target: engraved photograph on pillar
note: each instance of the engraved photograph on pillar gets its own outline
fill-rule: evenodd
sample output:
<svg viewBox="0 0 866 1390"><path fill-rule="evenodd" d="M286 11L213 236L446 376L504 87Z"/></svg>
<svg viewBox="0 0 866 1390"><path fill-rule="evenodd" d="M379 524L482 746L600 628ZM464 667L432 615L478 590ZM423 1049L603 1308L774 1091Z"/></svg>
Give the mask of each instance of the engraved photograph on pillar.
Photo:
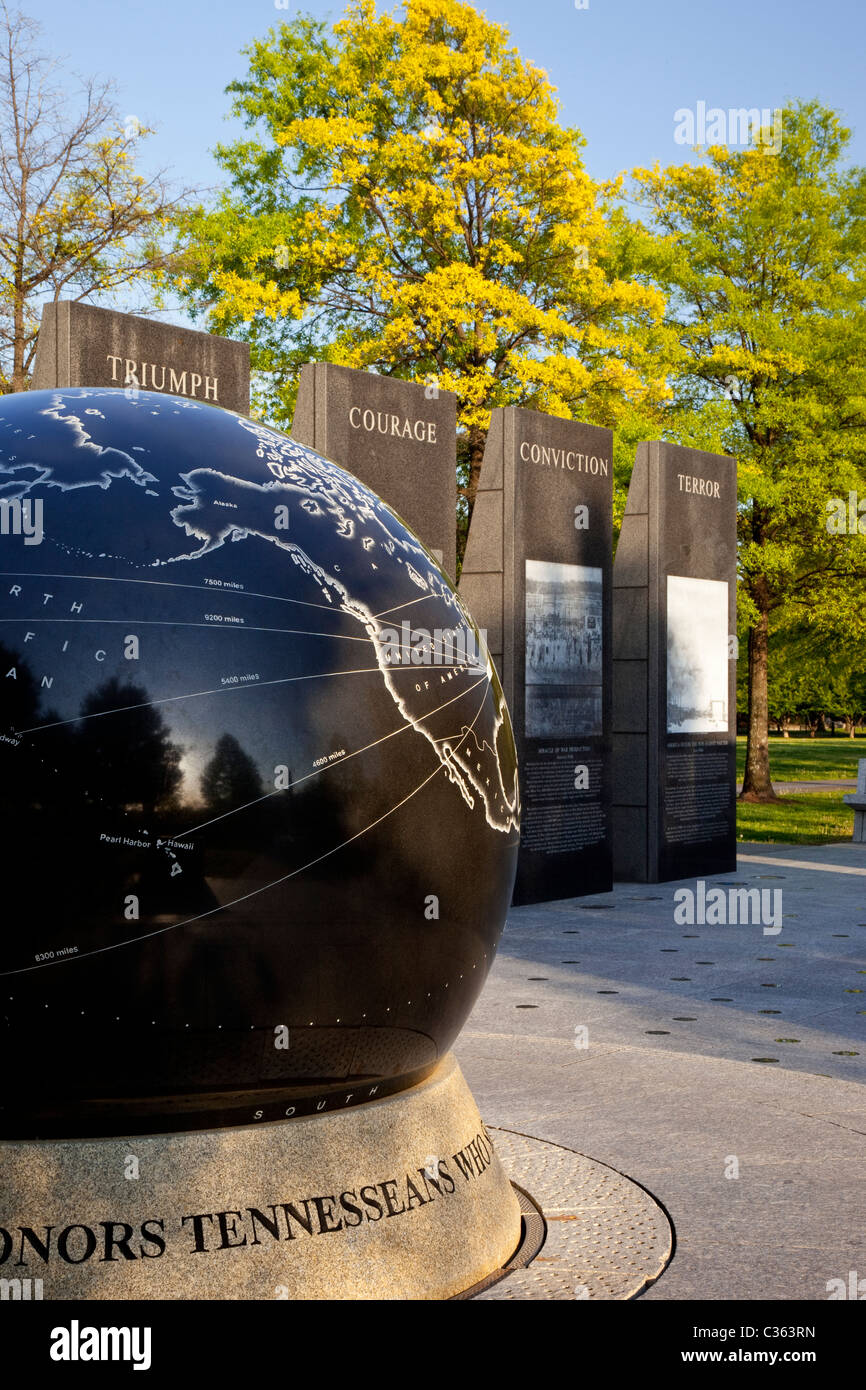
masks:
<svg viewBox="0 0 866 1390"><path fill-rule="evenodd" d="M530 737L568 736L573 733L600 734L602 730L603 583L601 567L559 564L528 559L525 563L525 676L526 734Z"/></svg>

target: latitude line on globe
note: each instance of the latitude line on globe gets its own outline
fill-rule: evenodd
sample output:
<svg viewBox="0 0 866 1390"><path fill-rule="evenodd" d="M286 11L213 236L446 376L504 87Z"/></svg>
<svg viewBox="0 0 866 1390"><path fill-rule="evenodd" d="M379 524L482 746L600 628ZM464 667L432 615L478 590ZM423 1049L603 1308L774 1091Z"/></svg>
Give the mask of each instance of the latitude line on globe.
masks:
<svg viewBox="0 0 866 1390"><path fill-rule="evenodd" d="M212 594L218 593L260 598L303 606L308 606L330 612L336 611L329 605L241 589L235 589L226 585L196 585L167 581L158 581L116 576L100 576L28 571L0 571L0 577L27 578L45 578L94 582L129 584L144 584L156 587L167 587L188 589L194 591Z"/></svg>
<svg viewBox="0 0 866 1390"><path fill-rule="evenodd" d="M208 695L247 692L273 685L298 682L306 680L333 678L343 675L356 674L381 674L381 669L378 665L370 668L354 668L342 671L321 672L257 682L249 685L221 687L203 691L177 695L103 711L99 711L22 730L14 731L20 736L37 733L48 729L81 722L86 720L187 699L203 697ZM388 669L396 672L402 669L410 672L412 668L396 666Z"/></svg>
<svg viewBox="0 0 866 1390"><path fill-rule="evenodd" d="M218 906L194 917L133 938L76 955L13 970L0 972L0 979L85 959L95 954L101 954L141 942L194 923L246 901L285 882L319 863L353 842L399 810L441 772L446 770L445 764L439 764L433 772L399 802L357 833L314 859L276 880L251 891L230 902ZM489 683L480 705L471 723L455 746L459 748L472 732L480 716L492 688Z"/></svg>
<svg viewBox="0 0 866 1390"><path fill-rule="evenodd" d="M25 578L41 578L127 584L144 584L159 587L181 588L213 595L220 594L261 599L311 607L331 613L341 611L328 604L318 604L313 602L220 585L196 585L165 581L146 580L127 577L84 575L28 571L0 571L0 577ZM382 610L383 614L395 612L419 602L443 597L432 592ZM381 615L373 614L374 618Z"/></svg>
<svg viewBox="0 0 866 1390"><path fill-rule="evenodd" d="M442 596L432 593L428 593L395 605L372 615L375 618L379 618L388 614L401 611L407 607L432 600L438 600Z"/></svg>
<svg viewBox="0 0 866 1390"><path fill-rule="evenodd" d="M368 642L373 639L352 634L333 633L294 629L279 629L243 624L237 625L229 624L225 626L215 623L201 623L178 621L171 619L156 620L92 618L14 618L0 618L0 623L65 623L81 625L88 624L94 625L151 626L184 627L204 628L210 631L231 632L263 632L281 635L298 635L327 638L337 640L352 640L362 642ZM328 609L330 613L346 615L343 610Z"/></svg>
<svg viewBox="0 0 866 1390"><path fill-rule="evenodd" d="M404 722L401 726L367 745L348 754L335 762L313 770L292 782L291 787L275 790L196 826L175 834L171 838L175 840L194 834L207 827L275 796L282 795L284 791L293 790L307 780L321 775L331 769L341 766L351 759L396 736L416 727L412 722ZM428 719L456 701L464 698L486 678L486 674L466 689L425 714L423 718ZM451 739L453 735L446 735L432 741L439 743Z"/></svg>

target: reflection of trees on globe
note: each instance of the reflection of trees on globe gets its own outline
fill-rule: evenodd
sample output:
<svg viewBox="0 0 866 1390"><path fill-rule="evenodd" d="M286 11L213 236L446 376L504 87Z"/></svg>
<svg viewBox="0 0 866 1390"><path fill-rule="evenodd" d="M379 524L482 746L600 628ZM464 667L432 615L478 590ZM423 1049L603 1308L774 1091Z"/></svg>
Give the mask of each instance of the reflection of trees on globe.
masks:
<svg viewBox="0 0 866 1390"><path fill-rule="evenodd" d="M350 475L294 441L227 411L153 393L80 388L4 397L0 413L0 812L7 928L0 947L4 1044L20 1061L0 1113L4 1133L99 1133L271 1118L354 1104L419 1080L453 1042L484 982L504 922L516 864L519 812L514 744L496 672L470 641L430 642L429 634L475 632L459 598L430 555L385 505ZM41 542L23 524L41 512ZM408 636L395 655L395 631Z"/></svg>
<svg viewBox="0 0 866 1390"><path fill-rule="evenodd" d="M162 715L150 704L146 688L112 677L85 697L81 707L81 721L77 736L80 761L92 799L98 799L104 808L116 810L135 806L150 815L178 789L182 778L179 768L181 750L171 743L168 727ZM119 709L125 709L125 719L97 718Z"/></svg>
<svg viewBox="0 0 866 1390"><path fill-rule="evenodd" d="M242 807L264 796L264 789L255 762L244 751L237 739L232 734L223 734L217 742L213 758L209 761L202 776L202 792L206 803L213 811L225 812Z"/></svg>

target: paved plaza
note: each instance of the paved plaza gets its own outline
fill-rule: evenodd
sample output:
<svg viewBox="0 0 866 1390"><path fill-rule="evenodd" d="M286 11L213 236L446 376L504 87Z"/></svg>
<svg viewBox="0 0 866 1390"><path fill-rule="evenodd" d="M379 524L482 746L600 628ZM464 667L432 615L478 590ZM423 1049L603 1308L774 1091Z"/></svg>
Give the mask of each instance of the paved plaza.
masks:
<svg viewBox="0 0 866 1390"><path fill-rule="evenodd" d="M762 889L781 926L683 924L681 888L697 893L695 880L655 885L618 884L613 893L512 909L491 976L455 1050L488 1126L563 1146L621 1172L647 1188L668 1213L675 1232L674 1258L643 1298L667 1300L708 1299L827 1300L829 1280L866 1276L862 1184L866 1105L866 846L847 844L820 847L740 844L737 873L712 877L705 887Z"/></svg>

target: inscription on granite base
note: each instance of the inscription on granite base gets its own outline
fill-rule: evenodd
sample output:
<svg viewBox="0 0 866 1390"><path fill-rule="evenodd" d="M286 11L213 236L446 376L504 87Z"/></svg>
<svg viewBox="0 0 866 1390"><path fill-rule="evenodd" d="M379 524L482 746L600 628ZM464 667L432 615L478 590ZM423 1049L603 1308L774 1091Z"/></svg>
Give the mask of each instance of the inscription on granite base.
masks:
<svg viewBox="0 0 866 1390"><path fill-rule="evenodd" d="M520 1242L519 1204L453 1055L448 1054L426 1081L398 1096L296 1120L194 1132L48 1141L0 1141L0 1297L54 1300L154 1299L375 1300L451 1298L504 1266Z"/></svg>
<svg viewBox="0 0 866 1390"><path fill-rule="evenodd" d="M639 446L614 568L614 763L613 832L615 876L620 880L661 881L733 870L736 866L735 790L736 628L736 465L732 459L661 442Z"/></svg>
<svg viewBox="0 0 866 1390"><path fill-rule="evenodd" d="M523 904L610 890L613 878L609 835L609 732L612 470L612 434L607 430L519 408L493 411L459 590L480 627L487 629L490 653L500 674L518 742L523 807L520 854L514 901Z"/></svg>

